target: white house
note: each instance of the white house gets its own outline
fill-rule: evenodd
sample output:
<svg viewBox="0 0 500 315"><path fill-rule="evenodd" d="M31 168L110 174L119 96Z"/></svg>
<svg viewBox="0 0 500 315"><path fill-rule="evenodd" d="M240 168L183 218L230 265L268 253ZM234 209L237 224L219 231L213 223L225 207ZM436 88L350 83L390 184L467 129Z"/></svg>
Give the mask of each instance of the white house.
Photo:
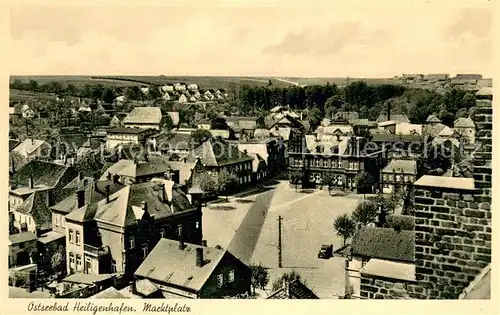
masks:
<svg viewBox="0 0 500 315"><path fill-rule="evenodd" d="M467 140L469 144L474 144L475 142L475 125L471 118L458 118L454 123L454 128L455 130L459 135Z"/></svg>
<svg viewBox="0 0 500 315"><path fill-rule="evenodd" d="M151 129L160 130L162 122L162 115L161 108L157 107L136 107L125 117L123 121L123 126L131 128L136 128Z"/></svg>
<svg viewBox="0 0 500 315"><path fill-rule="evenodd" d="M178 91L183 91L187 89L187 87L185 83L181 82L177 83L174 84L174 89Z"/></svg>
<svg viewBox="0 0 500 315"><path fill-rule="evenodd" d="M189 84L187 87L188 90L198 90L199 88L200 87L196 84Z"/></svg>
<svg viewBox="0 0 500 315"><path fill-rule="evenodd" d="M186 95L183 94L179 97L178 102L181 103L187 103L188 101L188 99Z"/></svg>

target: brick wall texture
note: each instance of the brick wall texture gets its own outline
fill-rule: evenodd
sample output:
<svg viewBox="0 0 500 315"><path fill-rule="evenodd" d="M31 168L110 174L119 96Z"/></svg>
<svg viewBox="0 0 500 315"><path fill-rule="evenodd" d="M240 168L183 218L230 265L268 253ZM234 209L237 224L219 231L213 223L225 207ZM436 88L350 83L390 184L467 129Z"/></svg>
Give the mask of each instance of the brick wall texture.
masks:
<svg viewBox="0 0 500 315"><path fill-rule="evenodd" d="M403 297L430 299L457 299L462 292L470 283L491 261L491 217L492 135L492 99L477 99L474 120L476 127L476 144L479 146L474 153L474 190L461 190L442 188L415 187L414 209L415 221L415 247L416 283L405 284L363 275L361 282L361 295L366 298L405 298Z"/></svg>

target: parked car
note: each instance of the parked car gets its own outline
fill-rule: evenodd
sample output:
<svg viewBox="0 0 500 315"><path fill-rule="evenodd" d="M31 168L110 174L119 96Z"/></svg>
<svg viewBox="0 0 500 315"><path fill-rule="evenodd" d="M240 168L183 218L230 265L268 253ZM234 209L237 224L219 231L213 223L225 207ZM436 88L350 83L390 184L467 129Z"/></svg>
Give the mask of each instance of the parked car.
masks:
<svg viewBox="0 0 500 315"><path fill-rule="evenodd" d="M331 258L333 254L333 245L322 245L320 250L318 254L318 258L327 259Z"/></svg>

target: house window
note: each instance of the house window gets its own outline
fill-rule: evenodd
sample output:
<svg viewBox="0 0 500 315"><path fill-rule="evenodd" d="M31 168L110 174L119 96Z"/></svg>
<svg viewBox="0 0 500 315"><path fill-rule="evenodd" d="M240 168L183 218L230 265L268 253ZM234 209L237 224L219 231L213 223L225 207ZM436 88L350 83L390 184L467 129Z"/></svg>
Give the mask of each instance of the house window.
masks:
<svg viewBox="0 0 500 315"><path fill-rule="evenodd" d="M77 271L81 271L82 269L82 259L81 255L77 254L76 257L76 269Z"/></svg>
<svg viewBox="0 0 500 315"><path fill-rule="evenodd" d="M399 182L401 181L401 176L400 175L396 175L396 181Z"/></svg>
<svg viewBox="0 0 500 315"><path fill-rule="evenodd" d="M229 273L229 280L228 278L229 283L235 282L234 281L235 279L235 275L234 270L230 270Z"/></svg>
<svg viewBox="0 0 500 315"><path fill-rule="evenodd" d="M197 230L198 228L199 230L199 221L196 221L195 225Z"/></svg>
<svg viewBox="0 0 500 315"><path fill-rule="evenodd" d="M66 225L65 222L66 224L65 218L63 215L61 218L61 225L63 228L67 226Z"/></svg>
<svg viewBox="0 0 500 315"><path fill-rule="evenodd" d="M55 226L59 226L60 224L59 219L60 221L59 215L56 214L55 217Z"/></svg>
<svg viewBox="0 0 500 315"><path fill-rule="evenodd" d="M223 278L223 274L218 274L217 277L217 285L219 288L223 286L224 279Z"/></svg>
<svg viewBox="0 0 500 315"><path fill-rule="evenodd" d="M383 174L383 180L386 181L387 181L387 174Z"/></svg>
<svg viewBox="0 0 500 315"><path fill-rule="evenodd" d="M322 161L318 159L315 161L316 167L320 167L321 162Z"/></svg>
<svg viewBox="0 0 500 315"><path fill-rule="evenodd" d="M130 249L136 248L135 247L135 238L132 236L130 236L129 241L129 245Z"/></svg>
<svg viewBox="0 0 500 315"><path fill-rule="evenodd" d="M81 244L81 240L80 233L79 231L76 231L76 245L80 245Z"/></svg>
<svg viewBox="0 0 500 315"><path fill-rule="evenodd" d="M73 231L71 228L69 231L69 242L72 244L74 242L74 238Z"/></svg>
<svg viewBox="0 0 500 315"><path fill-rule="evenodd" d="M146 258L148 254L148 244L146 243L144 243L142 244L143 258Z"/></svg>
<svg viewBox="0 0 500 315"><path fill-rule="evenodd" d="M73 270L75 267L75 258L74 254L70 252L69 255L69 265L71 270Z"/></svg>
<svg viewBox="0 0 500 315"><path fill-rule="evenodd" d="M111 265L111 271L112 273L116 273L117 272L116 265L116 261L114 260L112 260Z"/></svg>
<svg viewBox="0 0 500 315"><path fill-rule="evenodd" d="M177 233L179 237L182 236L182 224L179 224L177 228Z"/></svg>
<svg viewBox="0 0 500 315"><path fill-rule="evenodd" d="M163 238L165 237L165 230L166 229L162 228L160 230L160 237Z"/></svg>

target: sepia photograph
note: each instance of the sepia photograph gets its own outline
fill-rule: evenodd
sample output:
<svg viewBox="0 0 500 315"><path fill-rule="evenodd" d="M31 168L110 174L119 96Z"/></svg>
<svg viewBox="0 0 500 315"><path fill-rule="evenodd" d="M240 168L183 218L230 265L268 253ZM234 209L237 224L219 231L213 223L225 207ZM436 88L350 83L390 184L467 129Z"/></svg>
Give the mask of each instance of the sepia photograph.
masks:
<svg viewBox="0 0 500 315"><path fill-rule="evenodd" d="M8 202L4 226L8 231L4 287L12 304L28 299L24 312L52 311L85 312L191 312L189 301L196 299L271 300L275 299L330 300L491 300L493 166L494 6L490 1L441 5L434 2L354 4L338 2L278 2L136 3L119 6L112 2L71 4L12 4L8 11L8 92L8 153L4 153L8 176ZM147 299L136 307L129 299Z"/></svg>

